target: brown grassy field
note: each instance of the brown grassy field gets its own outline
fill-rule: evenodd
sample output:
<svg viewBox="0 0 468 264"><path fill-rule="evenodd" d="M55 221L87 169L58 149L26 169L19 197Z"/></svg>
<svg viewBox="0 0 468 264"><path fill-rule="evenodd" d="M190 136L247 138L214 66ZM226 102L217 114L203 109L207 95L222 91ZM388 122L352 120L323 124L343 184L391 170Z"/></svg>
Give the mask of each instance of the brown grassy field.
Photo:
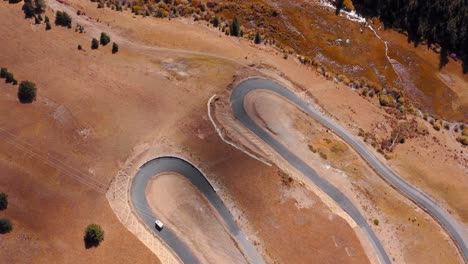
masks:
<svg viewBox="0 0 468 264"><path fill-rule="evenodd" d="M16 98L16 87L1 83L1 104L2 144L1 161L9 165L2 166L4 189L11 197L11 208L5 214L15 225L13 232L5 236L2 260L20 263L37 260L52 262L71 257L77 262L128 263L129 259L136 263L154 263L159 261L119 223L106 203L103 191L132 151L133 147L143 143L162 144L157 140L182 141L181 147L194 162L213 165L211 177L220 182L222 192L242 214L245 225L253 225L250 234L254 234L269 259L287 261L290 256L299 262L308 262L309 258L319 259L334 258L360 264L367 259L351 228L338 217L330 222L326 208L317 201L317 206L323 209L316 214L313 210L291 207L292 199L287 199L288 203L281 203L281 181L276 170L266 171L253 160L221 143L206 117L206 101L214 93L223 91L232 80L238 66L218 56L228 56L236 60L255 53L255 49L227 38L220 38L217 33L199 26L176 22L136 19L125 13L119 21L133 20L125 25L131 28L142 27L142 32L164 31L166 43L179 43L179 48L188 48L194 42L180 32L203 38L193 50L208 51L216 43L215 56L146 48L122 43L120 53L112 55L108 46L93 51L89 48L90 36L59 27L46 32L42 26L31 25L32 21L24 19L19 5L11 5L2 1L0 11L2 23L6 29L0 38L3 44L0 60L18 79L34 81L38 87L38 98L33 104L20 105ZM106 232L106 239L99 248L85 250L82 238L84 227L91 222L101 224ZM307 222L321 222L320 226L306 225L307 229L288 224L296 214ZM18 237L31 237L35 242L22 246L22 251L16 251ZM273 228L261 229L265 218L270 219ZM143 44L148 44L144 36L131 36ZM322 231L323 241L318 243L315 233ZM307 255L311 247L321 255ZM15 208L24 208L28 213L15 213ZM340 246L335 246L332 237L340 238ZM47 235L49 228L55 229L56 235ZM28 198L23 192L39 195ZM294 232L297 236L283 236L288 232ZM78 43L84 47L84 52L77 49ZM257 184L245 183L256 178ZM117 27L115 31L120 33L125 30ZM112 30L110 36L119 39ZM352 250L350 258L345 248ZM39 204L53 207L43 209ZM230 159L217 160L222 156ZM25 173L10 173L17 170ZM170 25L174 29L166 31ZM309 247L299 247L302 243ZM47 14L53 17L50 9ZM49 223L50 227L41 227Z"/></svg>
<svg viewBox="0 0 468 264"><path fill-rule="evenodd" d="M64 262L137 263L159 263L158 259L119 222L108 205L103 192L129 156L135 146L147 143L152 148L162 144L174 144L192 161L200 166L220 188L220 194L237 214L241 225L252 236L269 261L302 263L336 261L343 263L362 263L368 261L365 251L348 223L330 211L317 195L302 188L294 180L289 187L284 185L281 170L266 166L222 143L206 116L206 102L215 93L224 93L235 77L246 73L246 65L273 72L294 80L299 87L305 87L331 115L357 133L357 126L370 130L372 125L384 120L382 110L347 88L322 79L293 59L284 60L277 51L267 46L255 46L247 41L230 38L203 24L184 19L167 21L151 18L133 17L129 12L117 13L108 9L96 9L95 3L73 0L69 3L85 10L91 21L84 35L73 30L54 26L51 31L44 31L44 25L33 25L33 21L24 19L20 4L11 5L4 1L0 2L0 23L4 29L0 37L0 66L8 68L18 80L30 80L36 83L39 89L37 102L23 106L16 99L16 87L0 82L0 187L10 195L10 208L0 214L11 219L14 225L13 233L2 235L0 260L9 263ZM85 226L92 222L102 225L106 233L105 241L98 248L85 250L82 238ZM91 37L99 37L100 31L107 31L120 46L120 52L112 56L110 46L90 50ZM451 203L463 192L440 197L438 184L420 184L422 188L456 209ZM461 147L446 133L433 133L438 139L447 141L457 152ZM435 183L434 174L420 173L415 183ZM424 142L415 141L408 155L412 155L425 148ZM464 182L448 174L447 182L461 183L453 186L464 191ZM395 161L405 162L397 147ZM443 150L439 155L449 158L449 152ZM47 14L53 22L53 12L47 9ZM84 52L77 49L78 43L84 47ZM163 48L187 49L191 52ZM369 111L368 115L358 115L362 111ZM455 211L464 219L463 212Z"/></svg>

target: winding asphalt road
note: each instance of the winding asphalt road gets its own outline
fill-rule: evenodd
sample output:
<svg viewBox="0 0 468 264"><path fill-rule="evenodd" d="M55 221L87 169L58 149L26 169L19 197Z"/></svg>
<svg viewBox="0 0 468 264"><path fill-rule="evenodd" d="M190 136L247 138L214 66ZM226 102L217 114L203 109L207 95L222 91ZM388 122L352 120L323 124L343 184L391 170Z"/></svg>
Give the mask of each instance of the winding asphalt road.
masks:
<svg viewBox="0 0 468 264"><path fill-rule="evenodd" d="M373 247L378 258L381 263L391 263L387 254L376 236L365 219L358 210L345 195L318 174L308 165L256 124L248 115L244 108L244 99L247 94L254 90L266 90L274 92L289 100L305 112L331 130L339 136L359 153L378 174L402 193L415 202L424 210L443 226L453 239L457 245L465 261L468 262L467 236L464 230L447 211L438 206L432 199L403 180L399 177L373 154L366 146L343 128L335 123L329 118L325 116L302 100L291 91L276 82L266 79L257 78L244 81L237 86L233 91L231 95L231 106L234 116L248 128L276 151L287 161L311 180L328 195L338 203L344 211L350 215L368 237L370 242Z"/></svg>
<svg viewBox="0 0 468 264"><path fill-rule="evenodd" d="M186 244L178 238L174 232L166 225L160 232L156 231L154 222L157 217L150 209L145 193L146 187L151 179L161 173L168 172L176 173L189 179L191 183L201 191L222 218L229 232L233 236L250 263L264 263L263 259L258 253L253 245L248 241L243 233L237 225L233 217L228 210L211 185L200 171L191 164L182 159L174 157L161 157L150 161L141 166L132 183L131 190L131 200L133 207L143 221L153 232L164 240L168 246L170 246L184 263L200 263L200 262Z"/></svg>

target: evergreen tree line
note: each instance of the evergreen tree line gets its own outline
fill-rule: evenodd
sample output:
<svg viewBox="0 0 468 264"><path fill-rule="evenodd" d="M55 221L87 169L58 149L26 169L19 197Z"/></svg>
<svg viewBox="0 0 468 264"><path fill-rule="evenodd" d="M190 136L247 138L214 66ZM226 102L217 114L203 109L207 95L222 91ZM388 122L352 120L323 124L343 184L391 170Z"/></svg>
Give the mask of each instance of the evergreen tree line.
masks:
<svg viewBox="0 0 468 264"><path fill-rule="evenodd" d="M463 73L468 72L468 0L353 0L353 3L358 13L366 17L378 17L384 23L385 27L404 30L408 33L408 40L414 42L416 46L423 40L430 44L439 44L441 47L441 68L448 62L448 54L455 53L463 62Z"/></svg>

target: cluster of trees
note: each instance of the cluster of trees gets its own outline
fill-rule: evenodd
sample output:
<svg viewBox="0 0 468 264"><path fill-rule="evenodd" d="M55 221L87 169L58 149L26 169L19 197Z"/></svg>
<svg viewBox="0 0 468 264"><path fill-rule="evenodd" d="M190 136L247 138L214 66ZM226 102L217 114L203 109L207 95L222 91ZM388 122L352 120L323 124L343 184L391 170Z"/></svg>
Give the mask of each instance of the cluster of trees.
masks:
<svg viewBox="0 0 468 264"><path fill-rule="evenodd" d="M407 32L409 41L414 41L416 45L422 41L426 41L429 45L433 44L437 44L441 46L441 68L447 63L449 54L454 53L463 61L463 73L468 72L468 5L466 0L365 0L354 0L353 3L358 13L368 17L379 17L386 27L398 29Z"/></svg>
<svg viewBox="0 0 468 264"><path fill-rule="evenodd" d="M92 39L91 44L91 49L98 49L99 47L99 45L105 46L110 43L111 40L109 36L104 32L102 32L100 36L100 40L99 41L95 38ZM113 41L112 50L113 55L119 51L119 45L114 42ZM80 45L79 47L81 47Z"/></svg>
<svg viewBox="0 0 468 264"><path fill-rule="evenodd" d="M37 90L36 86L33 82L27 81L22 81L19 86L17 95L20 102L23 103L31 103L36 100ZM14 77L14 75L10 72L9 72L7 68L0 68L0 78L5 78L5 82L8 83L12 83L12 84L17 86L18 82Z"/></svg>
<svg viewBox="0 0 468 264"><path fill-rule="evenodd" d="M12 228L12 224L11 221L5 218L0 218L0 234L3 234L11 232ZM5 210L7 209L8 205L8 195L2 192L1 194L0 192L0 211Z"/></svg>
<svg viewBox="0 0 468 264"><path fill-rule="evenodd" d="M66 27L71 28L72 22L72 20L68 13L67 13L64 11L57 11L56 15L55 24L58 26L62 26Z"/></svg>
<svg viewBox="0 0 468 264"><path fill-rule="evenodd" d="M8 83L12 83L13 85L17 85L18 82L17 81L14 77L14 75L10 72L9 72L7 68L0 68L0 78L5 78L5 82Z"/></svg>
<svg viewBox="0 0 468 264"><path fill-rule="evenodd" d="M26 18L31 18L37 15L39 15L43 13L45 11L46 5L44 0L25 0L22 9L24 13Z"/></svg>

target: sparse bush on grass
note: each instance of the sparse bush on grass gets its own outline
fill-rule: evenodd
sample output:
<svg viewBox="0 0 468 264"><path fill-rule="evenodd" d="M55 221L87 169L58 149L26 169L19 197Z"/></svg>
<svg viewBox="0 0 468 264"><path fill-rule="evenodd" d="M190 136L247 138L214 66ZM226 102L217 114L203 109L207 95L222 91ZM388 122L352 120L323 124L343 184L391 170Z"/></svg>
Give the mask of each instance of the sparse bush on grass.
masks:
<svg viewBox="0 0 468 264"><path fill-rule="evenodd" d="M311 152L316 153L317 151L315 148L312 144L309 144L308 147Z"/></svg>
<svg viewBox="0 0 468 264"><path fill-rule="evenodd" d="M362 92L362 95L367 96L369 92L369 89L366 87L365 87Z"/></svg>
<svg viewBox="0 0 468 264"><path fill-rule="evenodd" d="M327 154L322 151L320 149L319 152L320 157L326 160L328 159L328 156L326 155Z"/></svg>
<svg viewBox="0 0 468 264"><path fill-rule="evenodd" d="M92 39L91 48L94 49L98 49L99 45L99 41L95 38Z"/></svg>
<svg viewBox="0 0 468 264"><path fill-rule="evenodd" d="M95 247L97 247L104 239L104 232L100 226L96 224L91 224L86 227L85 232L84 239L86 248Z"/></svg>
<svg viewBox="0 0 468 264"><path fill-rule="evenodd" d="M381 106L390 107L396 107L396 103L392 95L386 94L381 94L379 97L379 101Z"/></svg>
<svg viewBox="0 0 468 264"><path fill-rule="evenodd" d="M114 54L118 52L119 50L119 48L118 43L117 45L114 41L113 43L112 48L112 54Z"/></svg>
<svg viewBox="0 0 468 264"><path fill-rule="evenodd" d="M100 38L100 43L102 46L106 46L110 41L110 38L106 33L102 32Z"/></svg>
<svg viewBox="0 0 468 264"><path fill-rule="evenodd" d="M31 103L36 100L37 90L37 89L34 83L29 81L22 81L19 86L18 93L18 98L21 103Z"/></svg>
<svg viewBox="0 0 468 264"><path fill-rule="evenodd" d="M10 220L4 218L0 218L0 234L5 234L11 232L12 228L12 222L11 224Z"/></svg>
<svg viewBox="0 0 468 264"><path fill-rule="evenodd" d="M336 154L344 152L344 150L340 145L336 144L334 144L331 148L330 150L334 153Z"/></svg>
<svg viewBox="0 0 468 264"><path fill-rule="evenodd" d="M322 67L318 66L320 67L316 67L316 72L321 75L324 75L325 71Z"/></svg>
<svg viewBox="0 0 468 264"><path fill-rule="evenodd" d="M59 26L63 26L71 28L72 20L68 13L67 13L64 11L57 11L56 15L55 24Z"/></svg>
<svg viewBox="0 0 468 264"><path fill-rule="evenodd" d="M429 117L430 116L426 113L423 114L423 119L426 121L428 121Z"/></svg>
<svg viewBox="0 0 468 264"><path fill-rule="evenodd" d="M1 192L0 195L0 210L4 210L7 209L8 205L8 195L5 193Z"/></svg>
<svg viewBox="0 0 468 264"><path fill-rule="evenodd" d="M75 32L84 33L85 31L85 30L84 26L83 26L79 24L78 23L75 27Z"/></svg>
<svg viewBox="0 0 468 264"><path fill-rule="evenodd" d="M468 128L464 128L466 127L462 124L461 126L460 124L460 129L464 130L462 132L463 137L464 136L468 136Z"/></svg>
<svg viewBox="0 0 468 264"><path fill-rule="evenodd" d="M293 182L293 178L288 174L282 171L278 171L278 175L281 177L281 181L284 186L290 187Z"/></svg>
<svg viewBox="0 0 468 264"><path fill-rule="evenodd" d="M462 136L464 135L457 137L457 141L466 146L468 146L468 136Z"/></svg>

